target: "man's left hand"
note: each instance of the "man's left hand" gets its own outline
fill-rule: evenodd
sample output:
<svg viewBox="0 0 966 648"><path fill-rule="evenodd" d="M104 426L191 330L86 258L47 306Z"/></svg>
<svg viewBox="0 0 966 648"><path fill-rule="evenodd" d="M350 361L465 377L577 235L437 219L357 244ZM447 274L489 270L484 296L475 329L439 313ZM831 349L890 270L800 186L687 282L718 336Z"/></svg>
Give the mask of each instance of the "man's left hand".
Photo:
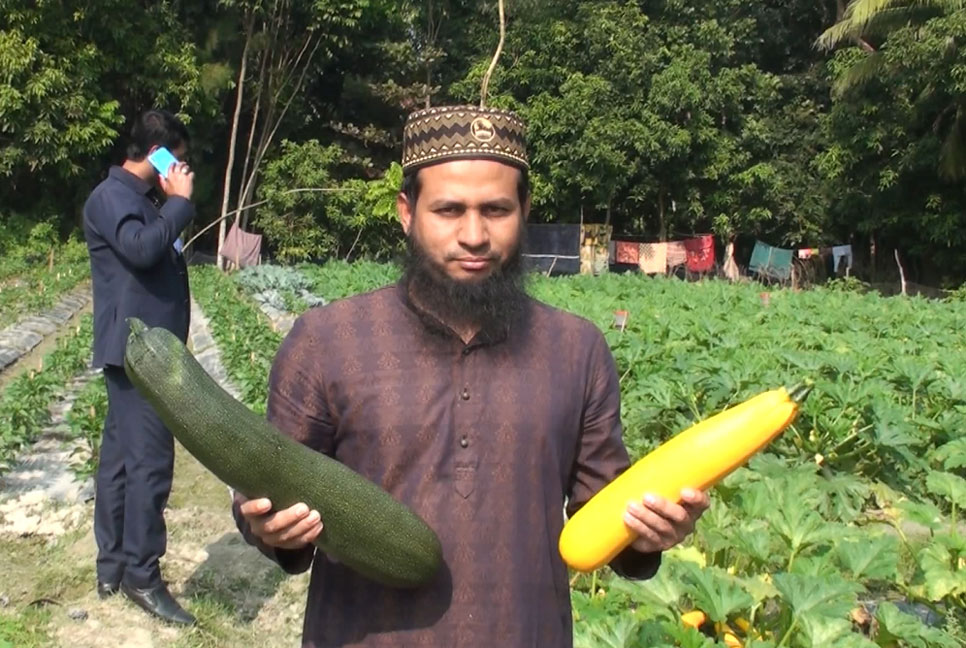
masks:
<svg viewBox="0 0 966 648"><path fill-rule="evenodd" d="M677 504L657 496L645 495L640 502L630 502L624 515L624 523L639 536L631 545L637 552L650 553L665 551L677 545L693 532L697 521L711 503L706 493L692 489L683 489L681 493L681 503Z"/></svg>

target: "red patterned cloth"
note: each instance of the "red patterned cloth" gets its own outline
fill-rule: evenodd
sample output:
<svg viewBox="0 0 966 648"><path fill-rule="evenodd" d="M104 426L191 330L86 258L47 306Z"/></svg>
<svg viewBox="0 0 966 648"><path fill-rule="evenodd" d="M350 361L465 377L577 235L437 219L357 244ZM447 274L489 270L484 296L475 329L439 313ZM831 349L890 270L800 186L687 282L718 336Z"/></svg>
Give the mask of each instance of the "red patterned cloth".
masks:
<svg viewBox="0 0 966 648"><path fill-rule="evenodd" d="M616 262L622 264L632 264L637 265L639 261L640 243L624 241L616 241L616 248L615 252L616 256Z"/></svg>
<svg viewBox="0 0 966 648"><path fill-rule="evenodd" d="M713 269L715 261L715 257L714 244L712 235L704 235L699 237L688 239L684 241L687 258L686 265L688 270L692 272L707 272Z"/></svg>
<svg viewBox="0 0 966 648"><path fill-rule="evenodd" d="M681 265L685 265L687 258L686 248L683 241L669 241L667 244L666 258L668 270Z"/></svg>

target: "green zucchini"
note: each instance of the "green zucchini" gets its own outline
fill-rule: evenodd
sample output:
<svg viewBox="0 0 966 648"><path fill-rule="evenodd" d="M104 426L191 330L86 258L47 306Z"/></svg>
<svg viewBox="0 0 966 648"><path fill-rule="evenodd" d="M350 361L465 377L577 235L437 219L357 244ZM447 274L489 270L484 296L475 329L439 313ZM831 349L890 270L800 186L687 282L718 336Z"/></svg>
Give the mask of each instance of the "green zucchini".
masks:
<svg viewBox="0 0 966 648"><path fill-rule="evenodd" d="M422 519L380 487L347 466L280 433L269 421L251 411L217 384L176 336L164 328L149 328L136 318L129 318L130 333L124 357L125 371L137 390L150 402L171 432L194 457L224 483L251 498L268 497L278 511L301 501L319 513L324 527L315 543L319 549L361 574L383 584L399 588L417 587L431 580L443 562L439 538Z"/></svg>

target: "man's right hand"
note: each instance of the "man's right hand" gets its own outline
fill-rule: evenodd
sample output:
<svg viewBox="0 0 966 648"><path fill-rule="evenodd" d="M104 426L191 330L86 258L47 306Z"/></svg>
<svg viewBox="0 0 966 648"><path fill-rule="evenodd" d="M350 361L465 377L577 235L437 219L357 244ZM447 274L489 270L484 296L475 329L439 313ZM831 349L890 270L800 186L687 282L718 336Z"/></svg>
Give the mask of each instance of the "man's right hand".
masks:
<svg viewBox="0 0 966 648"><path fill-rule="evenodd" d="M317 538L324 528L318 512L312 511L302 502L280 511L272 512L271 500L264 498L244 501L240 506L240 511L249 525L253 534L268 546L284 549L300 549L305 547Z"/></svg>
<svg viewBox="0 0 966 648"><path fill-rule="evenodd" d="M169 170L167 178L160 177L160 183L163 190L167 196L179 196L184 198L190 200L193 192L193 187L194 173L187 164L183 162L176 163L178 164L173 164Z"/></svg>

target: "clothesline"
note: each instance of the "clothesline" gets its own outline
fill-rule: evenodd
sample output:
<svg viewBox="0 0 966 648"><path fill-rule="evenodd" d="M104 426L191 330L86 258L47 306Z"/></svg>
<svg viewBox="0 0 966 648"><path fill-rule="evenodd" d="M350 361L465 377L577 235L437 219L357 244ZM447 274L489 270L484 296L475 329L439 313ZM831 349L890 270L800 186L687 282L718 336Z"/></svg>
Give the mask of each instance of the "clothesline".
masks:
<svg viewBox="0 0 966 648"><path fill-rule="evenodd" d="M550 273L555 266L562 273L576 272L594 274L607 271L607 265L635 266L642 272L648 274L665 274L683 267L689 272L704 273L714 271L717 265L714 237L711 233L681 237L670 241L648 242L636 237L612 237L612 226L596 224L529 224L528 229L528 257L540 268ZM780 248L756 239L754 249L746 265L748 271L760 275L783 280L790 278L794 259L806 260L815 256L822 256L832 263L834 272L851 269L853 261L851 245L839 245L819 248L813 247ZM735 280L740 273L735 258L733 241L726 245L721 266L726 276ZM551 260L553 265L546 267Z"/></svg>
<svg viewBox="0 0 966 648"><path fill-rule="evenodd" d="M642 272L650 274L662 273L684 265L690 272L707 272L713 269L715 264L715 254L713 237L709 234L678 241L643 243L621 240L612 240L609 249L611 261L618 264L638 265Z"/></svg>
<svg viewBox="0 0 966 648"><path fill-rule="evenodd" d="M787 279L791 276L792 260L794 256L802 260L806 260L818 255L824 258L831 256L833 262L832 269L834 273L844 269L851 269L853 262L851 245L843 245L815 248L807 248L785 249L771 246L757 239L748 267L749 271L756 272L761 275L779 279Z"/></svg>
<svg viewBox="0 0 966 648"><path fill-rule="evenodd" d="M621 239L611 239L609 247L611 263L622 265L637 265L641 271L650 274L665 273L683 265L691 272L708 272L715 267L715 254L713 236L708 234L678 240L648 243ZM834 270L851 269L853 261L851 245L842 245L817 248L800 248L790 249L780 248L757 240L748 264L748 271L778 279L788 279L791 274L793 258L806 259L816 256L832 256ZM731 245L724 261L729 261Z"/></svg>

